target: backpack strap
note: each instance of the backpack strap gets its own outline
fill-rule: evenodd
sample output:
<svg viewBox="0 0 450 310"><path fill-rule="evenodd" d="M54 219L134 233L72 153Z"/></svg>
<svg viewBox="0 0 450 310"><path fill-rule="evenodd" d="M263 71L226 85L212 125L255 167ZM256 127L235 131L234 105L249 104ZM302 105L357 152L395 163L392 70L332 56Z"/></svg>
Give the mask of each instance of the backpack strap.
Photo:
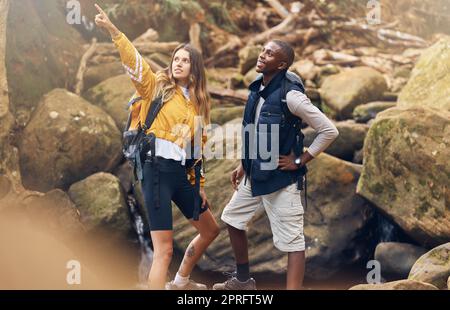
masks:
<svg viewBox="0 0 450 310"><path fill-rule="evenodd" d="M141 98L143 97L135 97L130 100L127 105L126 110L130 110L128 109L137 102L143 99ZM129 112L125 128L124 127L124 131L130 130L129 129L131 123L131 119L132 111L129 111Z"/></svg>
<svg viewBox="0 0 450 310"><path fill-rule="evenodd" d="M157 98L153 100L151 104L148 112L146 118L145 123L141 126L144 131L147 131L152 125L163 105L162 97L157 97Z"/></svg>

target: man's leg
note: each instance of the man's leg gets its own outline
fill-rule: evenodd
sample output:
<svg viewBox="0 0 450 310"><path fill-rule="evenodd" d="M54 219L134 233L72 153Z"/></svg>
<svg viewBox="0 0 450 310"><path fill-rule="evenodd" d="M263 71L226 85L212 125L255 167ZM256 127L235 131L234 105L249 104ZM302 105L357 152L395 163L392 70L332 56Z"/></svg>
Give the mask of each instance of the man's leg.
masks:
<svg viewBox="0 0 450 310"><path fill-rule="evenodd" d="M227 225L230 241L234 254L236 262L237 270L237 276L238 280L242 282L247 281L250 277L249 267L248 248L248 242L246 232L245 230L240 230L228 224Z"/></svg>
<svg viewBox="0 0 450 310"><path fill-rule="evenodd" d="M223 212L221 218L227 225L230 241L234 254L236 262L236 269L237 275L232 277L223 283L218 283L213 286L213 289L224 290L241 290L256 289L255 281L250 278L249 269L248 246L246 230L247 224L254 215L256 211L261 205L261 198L252 196L250 185L241 183Z"/></svg>
<svg viewBox="0 0 450 310"><path fill-rule="evenodd" d="M298 290L302 289L304 277L305 269L305 251L299 251L293 252L288 253L288 262L287 271L286 288L288 290Z"/></svg>
<svg viewBox="0 0 450 310"><path fill-rule="evenodd" d="M288 254L288 260L286 288L290 290L301 289L303 282L305 267L305 241L303 231L303 215L304 211L300 199L300 191L296 189L296 183L271 194L263 196L262 201L269 219L273 235L274 245L279 250Z"/></svg>

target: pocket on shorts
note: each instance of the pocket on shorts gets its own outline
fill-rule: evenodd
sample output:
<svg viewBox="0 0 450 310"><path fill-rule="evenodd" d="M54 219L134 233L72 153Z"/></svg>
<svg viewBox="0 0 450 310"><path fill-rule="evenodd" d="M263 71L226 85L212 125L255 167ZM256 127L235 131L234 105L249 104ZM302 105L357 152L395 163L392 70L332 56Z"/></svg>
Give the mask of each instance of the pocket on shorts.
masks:
<svg viewBox="0 0 450 310"><path fill-rule="evenodd" d="M290 207L291 208L284 208L280 210L277 210L278 221L279 220L277 229L278 233L278 237L282 243L288 244L291 243L303 235L303 208L301 205L301 203L294 206L294 201Z"/></svg>

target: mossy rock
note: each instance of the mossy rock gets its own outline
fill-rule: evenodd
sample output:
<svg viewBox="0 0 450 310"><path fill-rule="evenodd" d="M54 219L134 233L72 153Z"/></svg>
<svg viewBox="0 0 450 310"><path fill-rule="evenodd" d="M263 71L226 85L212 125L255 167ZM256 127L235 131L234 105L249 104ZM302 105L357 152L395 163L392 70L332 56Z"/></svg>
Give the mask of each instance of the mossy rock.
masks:
<svg viewBox="0 0 450 310"><path fill-rule="evenodd" d="M88 231L106 229L113 235L119 234L125 238L132 229L124 194L123 189L118 178L111 174L107 173L96 173L83 180L73 184L69 189L68 193L80 213L81 221Z"/></svg>
<svg viewBox="0 0 450 310"><path fill-rule="evenodd" d="M449 197L445 190L450 182L450 169L448 164L450 136L450 112L440 111L424 107L412 107L410 108L392 108L378 114L367 135L364 145L364 166L356 191L386 213L411 237L424 246L431 246L443 243L450 239L450 222Z"/></svg>
<svg viewBox="0 0 450 310"><path fill-rule="evenodd" d="M398 99L398 105L407 107L415 105L432 107L448 111L450 111L450 38L442 38L442 39L422 53L422 55L412 71L411 78L401 92Z"/></svg>

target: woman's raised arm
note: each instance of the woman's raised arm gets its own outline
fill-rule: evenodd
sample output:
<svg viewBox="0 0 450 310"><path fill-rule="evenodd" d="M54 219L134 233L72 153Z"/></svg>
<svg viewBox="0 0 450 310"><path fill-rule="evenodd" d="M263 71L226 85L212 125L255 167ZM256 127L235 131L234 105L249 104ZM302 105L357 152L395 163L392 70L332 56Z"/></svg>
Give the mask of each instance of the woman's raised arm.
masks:
<svg viewBox="0 0 450 310"><path fill-rule="evenodd" d="M110 34L115 45L118 49L120 54L121 60L126 72L130 77L136 89L141 97L146 98L152 98L156 83L155 75L148 64L128 39L110 20L106 13L95 3L95 6L99 13L95 18L95 22L97 26L106 29Z"/></svg>

